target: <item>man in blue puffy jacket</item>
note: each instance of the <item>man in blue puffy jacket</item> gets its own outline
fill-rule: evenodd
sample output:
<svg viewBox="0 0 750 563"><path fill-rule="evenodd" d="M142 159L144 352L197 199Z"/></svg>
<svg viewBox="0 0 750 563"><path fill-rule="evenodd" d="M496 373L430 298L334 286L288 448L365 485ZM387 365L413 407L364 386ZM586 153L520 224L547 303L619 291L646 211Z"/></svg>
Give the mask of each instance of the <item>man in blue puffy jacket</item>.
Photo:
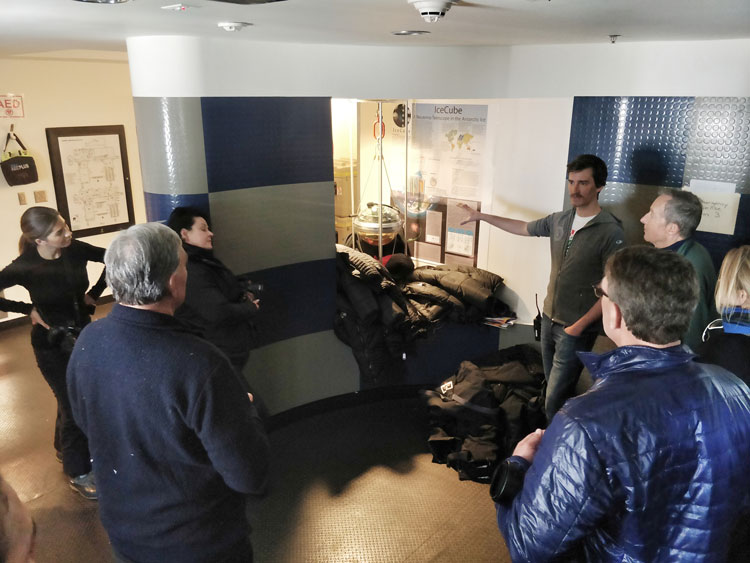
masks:
<svg viewBox="0 0 750 563"><path fill-rule="evenodd" d="M595 290L602 300L604 330L619 348L605 354L579 353L596 382L588 392L565 403L546 431L538 430L520 441L512 456L499 465L491 491L496 502L498 522L514 561L542 562L575 555L589 561L645 562L674 561L725 561L734 522L749 497L750 485L746 475L750 464L750 388L721 367L695 363L691 352L680 344L698 299L697 277L689 262L674 252L639 246L620 250L607 261L604 278Z"/></svg>

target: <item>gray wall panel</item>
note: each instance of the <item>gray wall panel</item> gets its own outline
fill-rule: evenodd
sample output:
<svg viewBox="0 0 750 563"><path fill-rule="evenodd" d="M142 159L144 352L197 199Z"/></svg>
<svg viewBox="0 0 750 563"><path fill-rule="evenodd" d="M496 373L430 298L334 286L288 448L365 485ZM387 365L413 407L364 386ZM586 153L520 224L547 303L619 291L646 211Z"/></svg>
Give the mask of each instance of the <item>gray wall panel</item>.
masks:
<svg viewBox="0 0 750 563"><path fill-rule="evenodd" d="M350 348L337 339L332 331L324 331L278 342L252 351L245 373L253 388L263 399L267 405L271 414L276 414L298 406L335 396L359 391L359 370Z"/></svg>
<svg viewBox="0 0 750 563"><path fill-rule="evenodd" d="M291 185L250 188L209 194L211 214L216 240L216 254L229 268L238 273L255 271L303 262L335 258L335 240L333 182L321 182Z"/></svg>
<svg viewBox="0 0 750 563"><path fill-rule="evenodd" d="M160 194L199 194L208 192L206 170L203 129L200 98L141 98L135 97L134 101L141 166L145 192Z"/></svg>

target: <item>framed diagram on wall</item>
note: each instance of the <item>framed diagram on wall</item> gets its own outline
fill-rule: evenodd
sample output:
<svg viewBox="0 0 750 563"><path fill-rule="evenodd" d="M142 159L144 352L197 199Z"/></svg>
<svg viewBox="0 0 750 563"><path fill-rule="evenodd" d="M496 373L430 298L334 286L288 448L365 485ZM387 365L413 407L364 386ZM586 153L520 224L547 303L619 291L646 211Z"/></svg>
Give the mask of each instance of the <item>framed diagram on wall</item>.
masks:
<svg viewBox="0 0 750 563"><path fill-rule="evenodd" d="M86 236L120 230L134 224L134 216L124 129L122 125L100 126L47 128L46 133L58 211L65 219L75 236Z"/></svg>

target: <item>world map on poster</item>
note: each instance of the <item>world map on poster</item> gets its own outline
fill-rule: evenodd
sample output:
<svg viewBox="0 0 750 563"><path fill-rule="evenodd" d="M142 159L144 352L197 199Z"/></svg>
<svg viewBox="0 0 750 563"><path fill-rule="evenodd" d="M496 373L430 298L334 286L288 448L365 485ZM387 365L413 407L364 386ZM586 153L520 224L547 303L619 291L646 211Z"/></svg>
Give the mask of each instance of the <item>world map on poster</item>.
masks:
<svg viewBox="0 0 750 563"><path fill-rule="evenodd" d="M453 129L445 134L451 147L451 151L455 150L457 147L460 151L462 149L471 151L473 150L470 143L474 136L469 133L463 133L459 134L457 129Z"/></svg>
<svg viewBox="0 0 750 563"><path fill-rule="evenodd" d="M59 145L70 219L70 228L74 231L127 222L128 214L126 192L119 138L118 134L104 135L59 137Z"/></svg>
<svg viewBox="0 0 750 563"><path fill-rule="evenodd" d="M481 200L483 154L486 137L487 105L427 104L416 104L412 145L416 155L415 159L418 164L418 175L424 188L424 195L428 197L443 197L474 201Z"/></svg>

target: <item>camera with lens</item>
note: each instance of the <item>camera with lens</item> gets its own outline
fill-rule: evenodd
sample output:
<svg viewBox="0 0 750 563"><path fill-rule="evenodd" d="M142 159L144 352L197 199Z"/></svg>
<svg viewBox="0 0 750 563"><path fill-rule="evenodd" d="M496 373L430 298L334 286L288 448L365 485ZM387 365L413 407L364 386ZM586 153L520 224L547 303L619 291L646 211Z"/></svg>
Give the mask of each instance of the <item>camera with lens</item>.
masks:
<svg viewBox="0 0 750 563"><path fill-rule="evenodd" d="M264 287L263 283L259 282L254 282L250 280L244 280L245 287L245 291L249 292L254 294L256 298L259 298L263 291Z"/></svg>
<svg viewBox="0 0 750 563"><path fill-rule="evenodd" d="M64 352L68 353L72 352L81 329L72 325L66 326L54 326L49 328L47 336L49 343L58 347Z"/></svg>

